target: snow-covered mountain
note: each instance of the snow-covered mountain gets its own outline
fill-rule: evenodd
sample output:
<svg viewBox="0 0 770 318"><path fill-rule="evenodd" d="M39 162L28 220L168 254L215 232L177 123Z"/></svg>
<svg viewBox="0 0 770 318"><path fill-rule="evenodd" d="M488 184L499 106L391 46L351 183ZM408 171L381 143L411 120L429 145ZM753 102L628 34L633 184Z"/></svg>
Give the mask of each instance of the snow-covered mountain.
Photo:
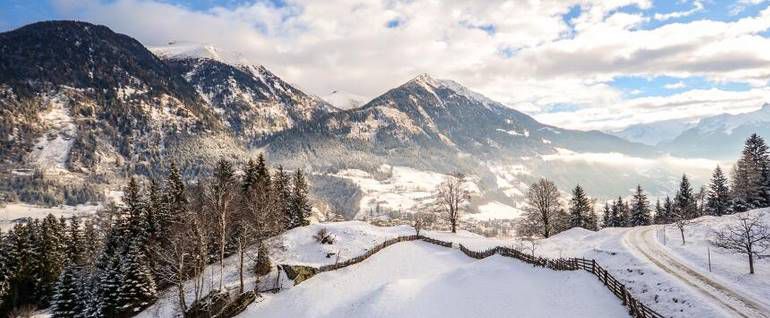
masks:
<svg viewBox="0 0 770 318"><path fill-rule="evenodd" d="M238 55L204 45L174 43L166 47L154 48L155 55L134 39L88 23L60 21L34 24L0 35L0 133L8 137L0 140L2 179L15 177L9 172L32 171L24 168L43 168L80 177L84 184L103 184L132 172L149 176L161 172L172 159L190 175L220 157L248 158L253 150L267 153L271 162L291 169L306 168L322 199L337 200L336 206L353 216L363 207L376 206L396 193L412 201L414 193L430 193L424 184L400 184L397 171L414 171L417 175L442 176L459 170L469 175L482 197L479 206L492 202L516 208L528 184L540 176L548 176L564 189L578 183L594 188L597 195L612 196L639 183L662 188L672 179L651 163L656 149L601 132L567 130L543 124L529 116L483 96L455 82L420 75L357 108L342 110L289 84L259 64L252 64ZM365 193L363 182L375 186L392 183L373 193ZM643 162L644 169L629 169L618 162ZM344 177L344 169L362 177L354 180ZM614 160L595 160L608 153Z"/></svg>
<svg viewBox="0 0 770 318"><path fill-rule="evenodd" d="M150 163L166 155L166 151L191 140L224 132L220 118L191 85L137 41L127 36L115 33L106 27L81 22L53 21L32 24L0 35L0 134L8 137L0 139L0 151L3 163L30 167L49 168L53 162L58 169L89 174L103 174L124 168L123 162L131 162L129 166L145 172L154 167Z"/></svg>
<svg viewBox="0 0 770 318"><path fill-rule="evenodd" d="M167 64L177 73L194 86L199 95L219 114L237 138L249 144L260 138L295 126L298 122L316 119L325 114L336 111L334 107L322 100L306 93L287 83L261 65L250 64L245 58L236 58L237 54L229 53L210 46L196 46L189 44L181 48L174 46L153 48L153 52L163 57Z"/></svg>
<svg viewBox="0 0 770 318"><path fill-rule="evenodd" d="M756 133L764 137L770 137L770 104L765 104L758 110L746 113L732 114L722 114L703 118L699 120L679 119L632 125L622 130L608 133L618 136L627 140L657 147L661 151L678 157L693 158L691 157L719 160L734 160L740 152L746 139L752 134Z"/></svg>
<svg viewBox="0 0 770 318"><path fill-rule="evenodd" d="M662 142L670 141L677 137L684 131L696 125L696 122L684 120L676 119L674 120L668 120L649 123L631 125L619 131L611 131L610 133L630 141L644 144L654 146Z"/></svg>
<svg viewBox="0 0 770 318"><path fill-rule="evenodd" d="M671 140L662 142L659 147L663 150L677 156L686 157L696 157L729 160L733 160L738 157L746 139L752 134L756 133L765 138L770 138L770 104L765 104L758 110L751 112L736 114L723 114L701 119L697 124L683 132Z"/></svg>
<svg viewBox="0 0 770 318"><path fill-rule="evenodd" d="M343 110L347 110L357 108L365 104L368 99L366 97L352 93L338 90L335 90L330 93L321 97L321 98L337 108Z"/></svg>

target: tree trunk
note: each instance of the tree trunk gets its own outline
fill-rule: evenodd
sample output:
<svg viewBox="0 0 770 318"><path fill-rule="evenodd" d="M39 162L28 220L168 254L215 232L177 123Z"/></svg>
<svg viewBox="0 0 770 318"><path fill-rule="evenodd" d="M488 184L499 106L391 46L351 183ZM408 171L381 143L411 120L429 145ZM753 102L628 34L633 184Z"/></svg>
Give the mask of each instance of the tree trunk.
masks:
<svg viewBox="0 0 770 318"><path fill-rule="evenodd" d="M178 294L179 300L180 309L184 314L187 310L187 309L184 292L184 286L183 288L184 283L183 279L179 279L177 283Z"/></svg>
<svg viewBox="0 0 770 318"><path fill-rule="evenodd" d="M754 266L753 253L749 252L748 255L749 260L750 274L754 274Z"/></svg>
<svg viewBox="0 0 770 318"><path fill-rule="evenodd" d="M242 241L239 239L238 243L239 263L239 279L240 283L239 288L239 293L243 293L244 289L244 278L243 274L244 256L244 250Z"/></svg>
<svg viewBox="0 0 770 318"><path fill-rule="evenodd" d="M220 271L219 286L219 290L223 290L223 281L224 269L225 265L224 264L225 248L226 242L225 233L226 221L223 213L220 222L221 229L220 242Z"/></svg>
<svg viewBox="0 0 770 318"><path fill-rule="evenodd" d="M685 245L686 244L684 232L684 228L680 228L680 232L682 241L682 245Z"/></svg>

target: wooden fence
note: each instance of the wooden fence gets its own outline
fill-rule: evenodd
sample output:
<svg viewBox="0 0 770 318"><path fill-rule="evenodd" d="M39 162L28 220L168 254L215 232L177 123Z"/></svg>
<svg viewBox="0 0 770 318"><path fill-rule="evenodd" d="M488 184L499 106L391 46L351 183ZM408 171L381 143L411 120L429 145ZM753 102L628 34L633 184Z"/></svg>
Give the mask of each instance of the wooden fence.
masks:
<svg viewBox="0 0 770 318"><path fill-rule="evenodd" d="M503 256L515 258L524 262L558 271L567 270L571 271L576 270L584 270L596 276L603 285L622 301L623 305L629 308L629 313L636 318L665 318L663 316L648 307L632 296L626 287L593 259L575 258L569 258L549 259L530 255L509 247L496 247L480 252L471 250L460 244L459 247L463 253L472 258L481 259L497 254Z"/></svg>
<svg viewBox="0 0 770 318"><path fill-rule="evenodd" d="M329 265L319 267L317 272L323 272L335 270L342 268L361 262L374 254L387 247L394 244L401 242L418 240L420 237L416 235L411 235L409 236L403 236L388 240L370 249L362 255L349 259L345 261Z"/></svg>
<svg viewBox="0 0 770 318"><path fill-rule="evenodd" d="M496 247L482 251L473 251L459 243L459 248L465 255L477 259L482 259L497 254L507 257L515 258L526 263L554 270L563 271L584 270L596 276L612 294L619 298L628 309L633 318L665 318L663 316L643 304L631 295L626 287L593 259L571 258L550 259L531 255L510 247ZM335 270L359 263L388 246L401 242L408 241L420 240L440 246L452 248L453 242L443 241L420 235L403 236L388 240L372 248L362 255L336 264L322 266L315 272L323 272Z"/></svg>

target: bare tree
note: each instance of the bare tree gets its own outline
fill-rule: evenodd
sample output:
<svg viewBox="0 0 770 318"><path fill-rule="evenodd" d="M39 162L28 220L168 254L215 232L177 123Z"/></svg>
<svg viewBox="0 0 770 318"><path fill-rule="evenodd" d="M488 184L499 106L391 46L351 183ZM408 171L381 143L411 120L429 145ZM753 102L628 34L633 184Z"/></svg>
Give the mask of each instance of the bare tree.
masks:
<svg viewBox="0 0 770 318"><path fill-rule="evenodd" d="M748 256L750 274L754 274L754 258L770 248L770 230L767 224L763 222L764 213L754 213L749 212L736 215L737 220L734 224L730 224L720 231L715 233L715 238L712 242L713 245L739 253L744 254Z"/></svg>
<svg viewBox="0 0 770 318"><path fill-rule="evenodd" d="M206 192L206 202L217 221L219 257L220 268L219 283L219 290L223 290L224 261L227 237L227 232L230 226L232 204L234 200L235 184L234 172L231 163L223 159L218 162L214 172L213 178L210 183Z"/></svg>
<svg viewBox="0 0 770 318"><path fill-rule="evenodd" d="M445 214L447 220L450 224L452 233L456 233L456 229L461 216L461 211L464 205L470 198L470 194L466 187L466 179L463 173L456 172L448 176L445 181L438 185L436 202L438 209Z"/></svg>
<svg viewBox="0 0 770 318"><path fill-rule="evenodd" d="M194 242L188 238L193 234L190 228L187 224L175 224L169 234L164 238L162 243L153 247L154 254L158 266L155 267L155 274L161 280L177 288L177 293L179 306L182 313L187 312L187 306L185 296L185 282L187 278L188 270L189 266L188 262L192 259L191 252L194 248Z"/></svg>
<svg viewBox="0 0 770 318"><path fill-rule="evenodd" d="M419 236L422 229L426 228L431 226L435 220L435 215L431 213L422 212L418 212L413 215L413 220L412 224L415 230L417 236Z"/></svg>
<svg viewBox="0 0 770 318"><path fill-rule="evenodd" d="M684 213L677 209L672 215L673 219L673 224L679 229L683 246L686 244L685 235L685 229L695 222L693 219L689 219Z"/></svg>
<svg viewBox="0 0 770 318"><path fill-rule="evenodd" d="M528 205L525 209L525 219L520 230L524 235L531 235L536 233L546 238L552 235L560 228L559 224L562 223L564 211L561 206L559 199L560 195L556 186L553 182L543 178L530 186L526 196Z"/></svg>

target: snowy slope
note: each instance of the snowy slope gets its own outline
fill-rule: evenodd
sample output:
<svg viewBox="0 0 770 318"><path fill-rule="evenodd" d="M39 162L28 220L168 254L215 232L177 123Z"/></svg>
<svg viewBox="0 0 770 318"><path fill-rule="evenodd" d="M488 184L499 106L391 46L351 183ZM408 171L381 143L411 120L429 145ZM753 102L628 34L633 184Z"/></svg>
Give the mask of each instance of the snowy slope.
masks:
<svg viewBox="0 0 770 318"><path fill-rule="evenodd" d="M25 221L27 219L40 219L45 218L48 214L52 214L56 217L63 217L68 218L72 216L89 216L94 214L102 206L96 205L84 205L70 206L64 205L56 207L42 207L33 205L17 203L0 206L0 230L5 232L12 228L17 223Z"/></svg>
<svg viewBox="0 0 770 318"><path fill-rule="evenodd" d="M670 120L641 124L632 125L622 130L610 132L609 133L633 142L637 142L653 146L665 141L669 141L675 138L684 131L692 127L696 124L685 120Z"/></svg>
<svg viewBox="0 0 770 318"><path fill-rule="evenodd" d="M348 92L344 91L335 90L330 93L321 97L321 98L337 108L343 110L347 110L357 108L361 106L366 103L369 99L363 96Z"/></svg>
<svg viewBox="0 0 770 318"><path fill-rule="evenodd" d="M359 264L341 270L319 274L298 286L268 298L263 302L252 305L238 317L498 317L510 316L531 317L623 317L627 315L624 307L589 274L580 272L556 272L527 265L512 259L496 256L477 261L457 251L422 242L405 242L388 248Z"/></svg>
<svg viewBox="0 0 770 318"><path fill-rule="evenodd" d="M251 63L242 54L235 52L220 49L212 45L194 42L184 41L173 41L164 46L147 47L148 49L156 55L164 59L185 59L189 58L204 59L212 59L226 64L235 65L247 65Z"/></svg>

